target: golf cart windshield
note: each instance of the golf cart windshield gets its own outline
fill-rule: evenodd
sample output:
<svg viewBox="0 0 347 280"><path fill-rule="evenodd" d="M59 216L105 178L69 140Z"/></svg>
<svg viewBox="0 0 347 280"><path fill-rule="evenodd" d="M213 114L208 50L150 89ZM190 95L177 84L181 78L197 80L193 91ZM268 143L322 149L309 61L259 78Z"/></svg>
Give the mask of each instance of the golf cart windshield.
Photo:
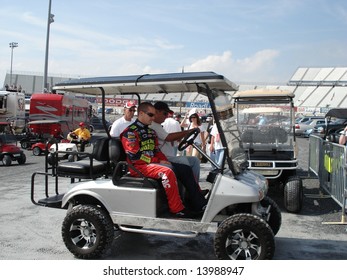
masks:
<svg viewBox="0 0 347 280"><path fill-rule="evenodd" d="M294 115L292 105L292 94L288 92L275 90L254 90L252 91L239 92L233 96L237 117L238 128L240 132L242 144L245 149L255 149L259 151L264 150L292 150L292 139L294 135L293 130L293 121Z"/></svg>
<svg viewBox="0 0 347 280"><path fill-rule="evenodd" d="M214 118L221 136L222 145L227 149L226 157L228 166L235 174L239 173L246 159L243 151L240 147L240 138L237 130L235 118L233 116L232 106L230 100L230 93L234 93L238 89L237 86L228 80L224 76L211 72L191 72L188 73L154 74L131 76L107 77L72 80L56 84L53 90L88 94L93 95L102 95L103 100L108 94L113 96L118 95L134 94L138 96L141 94L151 94L184 93L201 94L208 97Z"/></svg>
<svg viewBox="0 0 347 280"><path fill-rule="evenodd" d="M214 114L216 123L221 136L221 140L224 147L227 147L228 154L226 158L228 162L230 160L232 161L228 163L231 169L237 174L241 172L241 170L245 168L247 160L245 152L240 141L240 135L238 130L237 125L236 119L233 112L233 106L230 100L230 95L223 91L214 91L212 104L214 104L216 112Z"/></svg>

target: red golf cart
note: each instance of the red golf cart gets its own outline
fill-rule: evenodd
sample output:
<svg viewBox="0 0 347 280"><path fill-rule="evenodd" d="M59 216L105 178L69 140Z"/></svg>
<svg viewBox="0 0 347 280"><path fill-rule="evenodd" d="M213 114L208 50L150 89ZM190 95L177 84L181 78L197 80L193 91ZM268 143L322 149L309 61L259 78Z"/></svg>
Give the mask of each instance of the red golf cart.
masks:
<svg viewBox="0 0 347 280"><path fill-rule="evenodd" d="M18 147L17 146L17 142L14 134L12 134L11 125L9 122L0 122L0 161L2 161L3 165L7 166L11 165L13 161L17 161L19 165L20 164L24 164L26 161L26 157L23 151Z"/></svg>

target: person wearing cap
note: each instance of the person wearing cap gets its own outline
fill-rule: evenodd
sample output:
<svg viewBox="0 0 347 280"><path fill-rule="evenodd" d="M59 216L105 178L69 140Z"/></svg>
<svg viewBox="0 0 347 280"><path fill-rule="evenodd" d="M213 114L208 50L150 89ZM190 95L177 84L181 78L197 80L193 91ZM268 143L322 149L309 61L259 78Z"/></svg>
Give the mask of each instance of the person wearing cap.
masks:
<svg viewBox="0 0 347 280"><path fill-rule="evenodd" d="M124 115L120 118L113 122L113 123L110 130L110 136L113 137L119 137L123 130L127 127L132 123L134 122L134 115L136 111L136 105L133 101L129 101L125 103L124 108Z"/></svg>
<svg viewBox="0 0 347 280"><path fill-rule="evenodd" d="M139 105L137 119L121 133L120 138L122 145L127 156L127 162L134 166L139 172L135 171L133 168L129 168L130 175L138 178L140 173L147 177L160 180L166 195L170 212L178 218L193 218L200 215L207 203L206 199L204 198L194 185L193 174L189 175L184 165L176 164L171 164L166 157L161 151L158 146L158 140L156 132L150 126L156 114L154 106L148 102L144 102ZM186 207L180 196L177 179L181 180L183 185L185 186L191 198L191 204L193 211Z"/></svg>
<svg viewBox="0 0 347 280"><path fill-rule="evenodd" d="M79 128L78 128L68 135L72 134L75 135L78 139L78 143L80 143L80 151L83 152L84 152L85 148L85 146L89 141L91 137L90 131L85 127L85 123L84 122L80 122L79 124Z"/></svg>
<svg viewBox="0 0 347 280"><path fill-rule="evenodd" d="M170 162L174 162L184 164L190 166L194 175L195 179L198 184L200 176L200 161L197 157L191 156L176 156L172 143L174 141L178 141L182 139L194 129L183 130L183 131L169 133L162 127L161 123L163 123L168 115L169 114L173 114L173 111L169 109L168 105L165 102L159 101L154 104L156 111L155 117L150 127L156 131L158 138L159 146L160 150L164 153Z"/></svg>

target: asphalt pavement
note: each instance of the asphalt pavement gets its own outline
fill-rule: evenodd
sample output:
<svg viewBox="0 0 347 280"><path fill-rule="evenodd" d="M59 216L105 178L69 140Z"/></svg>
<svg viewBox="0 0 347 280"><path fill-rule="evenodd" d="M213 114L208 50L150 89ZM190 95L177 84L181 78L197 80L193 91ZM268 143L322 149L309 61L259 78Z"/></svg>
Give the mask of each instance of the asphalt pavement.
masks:
<svg viewBox="0 0 347 280"><path fill-rule="evenodd" d="M36 171L44 171L44 156L33 156L31 151L25 151L27 158L27 163L23 165L14 164L8 167L0 165L1 194L0 199L0 226L1 230L0 247L0 260L74 260L74 256L66 249L61 236L61 227L66 211L35 206L30 199L31 174ZM299 138L300 175L303 179L304 191L304 205L300 214L287 213L283 206L282 194L276 190L271 190L270 194L279 205L282 210L282 226L276 237L275 260L347 260L347 236L346 225L326 225L321 222L341 221L341 207L330 197L321 191L318 180L313 177L309 177L307 172L308 150L308 139ZM106 260L206 260L214 260L213 239L213 234L204 234L192 239L125 233L117 233L111 248L105 257ZM209 169L209 164L202 164L201 185L205 184L206 176Z"/></svg>

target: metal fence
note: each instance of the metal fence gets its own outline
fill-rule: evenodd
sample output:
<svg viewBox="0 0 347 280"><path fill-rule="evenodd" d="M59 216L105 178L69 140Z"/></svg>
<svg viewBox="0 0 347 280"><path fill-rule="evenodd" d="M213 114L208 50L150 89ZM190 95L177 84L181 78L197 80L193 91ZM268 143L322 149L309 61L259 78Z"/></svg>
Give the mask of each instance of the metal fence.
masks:
<svg viewBox="0 0 347 280"><path fill-rule="evenodd" d="M341 207L345 208L347 193L347 165L346 146L341 145L325 141L319 137L315 136L310 136L309 151L309 171L313 173L318 177L321 187L328 192L331 196Z"/></svg>

